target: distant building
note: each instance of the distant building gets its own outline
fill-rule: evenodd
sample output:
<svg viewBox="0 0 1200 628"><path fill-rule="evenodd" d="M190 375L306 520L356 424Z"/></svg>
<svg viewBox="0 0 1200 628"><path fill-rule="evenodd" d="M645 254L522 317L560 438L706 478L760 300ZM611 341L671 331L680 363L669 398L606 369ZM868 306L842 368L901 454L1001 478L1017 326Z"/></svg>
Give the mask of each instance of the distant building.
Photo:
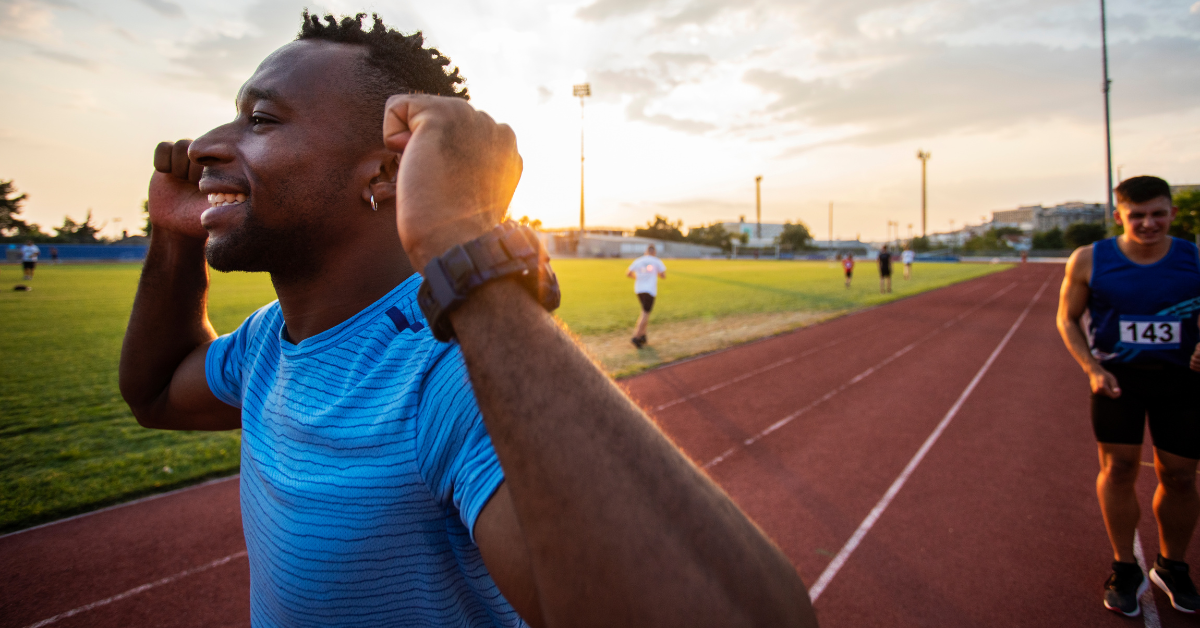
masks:
<svg viewBox="0 0 1200 628"><path fill-rule="evenodd" d="M761 223L761 238L756 237L758 223L747 222L743 219L738 222L724 222L720 224L727 231L736 235L746 234L748 241L745 246L752 247L773 247L777 237L783 233L784 225L777 223Z"/></svg>
<svg viewBox="0 0 1200 628"><path fill-rule="evenodd" d="M665 258L700 258L725 256L722 249L718 247L700 245L688 242L669 241L621 235L619 231L616 235L594 232L589 228L586 234L580 237L578 230L539 231L537 235L543 246L551 257L611 258L635 258L644 254L646 247L652 244L656 246L658 256Z"/></svg>
<svg viewBox="0 0 1200 628"><path fill-rule="evenodd" d="M1019 228L1023 231L1035 231L1035 225L1036 213L1045 209L1040 205L1034 206L1023 206L1013 210L1002 210L993 212L992 228L1011 227Z"/></svg>
<svg viewBox="0 0 1200 628"><path fill-rule="evenodd" d="M1075 223L1104 223L1106 208L1104 204L1073 201L1046 208L1041 205L1023 206L1013 210L1002 210L993 212L992 222L987 226L991 228L1014 227L1026 233L1050 231L1055 228L1062 230Z"/></svg>

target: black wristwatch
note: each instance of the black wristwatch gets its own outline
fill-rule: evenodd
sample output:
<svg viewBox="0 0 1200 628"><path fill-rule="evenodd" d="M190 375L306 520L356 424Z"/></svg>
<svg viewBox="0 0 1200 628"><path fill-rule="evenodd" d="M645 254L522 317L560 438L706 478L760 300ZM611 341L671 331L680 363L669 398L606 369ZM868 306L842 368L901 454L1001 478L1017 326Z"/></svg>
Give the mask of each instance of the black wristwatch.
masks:
<svg viewBox="0 0 1200 628"><path fill-rule="evenodd" d="M514 278L549 312L559 307L561 296L557 280L549 264L548 256L542 248L533 230L509 220L498 225L491 231L478 238L454 247L428 263L424 271L424 280L418 291L418 303L428 322L435 339L447 343L456 336L448 314L463 304L471 291L489 281L506 278Z"/></svg>

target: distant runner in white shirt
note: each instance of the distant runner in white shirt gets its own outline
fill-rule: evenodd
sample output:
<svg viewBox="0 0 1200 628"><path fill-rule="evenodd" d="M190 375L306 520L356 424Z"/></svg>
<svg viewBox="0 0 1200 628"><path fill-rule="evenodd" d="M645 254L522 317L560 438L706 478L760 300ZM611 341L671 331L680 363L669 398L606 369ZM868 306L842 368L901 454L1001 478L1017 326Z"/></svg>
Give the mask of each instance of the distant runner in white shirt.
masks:
<svg viewBox="0 0 1200 628"><path fill-rule="evenodd" d="M33 277L40 250L31 240L27 240L25 245L21 248L22 254L24 276L24 280L31 280Z"/></svg>
<svg viewBox="0 0 1200 628"><path fill-rule="evenodd" d="M915 258L915 254L911 248L911 244L909 244L902 253L903 272L903 276L906 281L910 278L912 264Z"/></svg>
<svg viewBox="0 0 1200 628"><path fill-rule="evenodd" d="M627 272L627 276L635 279L635 292L640 302L642 311L638 320L634 336L630 341L640 350L647 342L646 334L649 315L652 310L657 293L658 278L665 278L666 268L662 261L656 257L656 249L654 245L648 245L644 255L634 260Z"/></svg>

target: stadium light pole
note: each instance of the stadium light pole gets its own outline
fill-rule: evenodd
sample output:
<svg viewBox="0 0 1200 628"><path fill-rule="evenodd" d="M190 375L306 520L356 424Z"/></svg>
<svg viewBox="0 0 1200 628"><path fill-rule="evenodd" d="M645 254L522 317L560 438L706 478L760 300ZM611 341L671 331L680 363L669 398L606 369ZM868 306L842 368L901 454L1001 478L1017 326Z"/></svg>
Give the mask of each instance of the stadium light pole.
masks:
<svg viewBox="0 0 1200 628"><path fill-rule="evenodd" d="M591 95L589 83L573 85L573 95L580 98L581 110L581 156L580 160L581 164L580 195L580 237L584 235L585 227L584 179L584 106L585 98Z"/></svg>
<svg viewBox="0 0 1200 628"><path fill-rule="evenodd" d="M756 239L762 239L761 230L761 195L760 191L761 181L763 177L760 175L755 177L756 187Z"/></svg>
<svg viewBox="0 0 1200 628"><path fill-rule="evenodd" d="M1103 86L1105 122L1106 162L1106 175L1107 179L1106 198L1107 209L1104 220L1104 224L1107 229L1112 219L1113 207L1113 190L1112 165L1110 108L1110 94L1111 82L1108 71L1106 23L1106 13L1105 0L1100 0L1100 9L1102 44Z"/></svg>
<svg viewBox="0 0 1200 628"><path fill-rule="evenodd" d="M829 239L830 246L832 249L833 231L833 203L832 200L829 204L829 219L828 223Z"/></svg>
<svg viewBox="0 0 1200 628"><path fill-rule="evenodd" d="M921 201L922 221L922 237L926 236L927 195L926 180L926 163L931 156L931 153L918 149L917 158L921 161L922 165L921 175L922 187Z"/></svg>

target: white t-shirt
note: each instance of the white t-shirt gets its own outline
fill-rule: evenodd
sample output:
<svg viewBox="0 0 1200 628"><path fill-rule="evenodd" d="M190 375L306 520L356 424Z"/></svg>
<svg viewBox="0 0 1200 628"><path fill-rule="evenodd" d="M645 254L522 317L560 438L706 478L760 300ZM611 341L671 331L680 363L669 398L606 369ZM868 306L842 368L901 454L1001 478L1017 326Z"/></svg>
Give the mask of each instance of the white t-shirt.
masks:
<svg viewBox="0 0 1200 628"><path fill-rule="evenodd" d="M24 245L22 248L22 259L26 262L37 261L40 250L36 245Z"/></svg>
<svg viewBox="0 0 1200 628"><path fill-rule="evenodd" d="M902 252L902 262L905 264L911 264L915 257L915 253L910 250L906 250Z"/></svg>
<svg viewBox="0 0 1200 628"><path fill-rule="evenodd" d="M657 297L657 285L659 274L666 272L666 267L658 257L649 255L643 255L633 261L628 271L635 273L635 293L645 293Z"/></svg>

